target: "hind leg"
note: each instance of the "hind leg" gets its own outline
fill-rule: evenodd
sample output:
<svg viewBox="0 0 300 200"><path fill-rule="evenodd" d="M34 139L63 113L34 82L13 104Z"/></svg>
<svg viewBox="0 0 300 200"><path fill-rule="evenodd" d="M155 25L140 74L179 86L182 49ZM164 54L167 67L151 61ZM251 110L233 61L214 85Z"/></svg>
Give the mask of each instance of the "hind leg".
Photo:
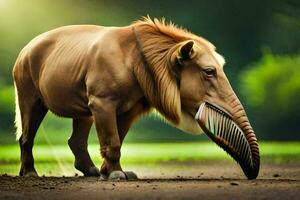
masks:
<svg viewBox="0 0 300 200"><path fill-rule="evenodd" d="M92 117L87 117L85 118L73 119L73 132L69 140L68 141L69 146L73 153L75 157L75 161L74 165L77 170L81 171L84 175L85 176L100 176L100 174L99 170L94 164L91 159L87 149L87 143L90 130L91 127L93 123L93 121Z"/></svg>
<svg viewBox="0 0 300 200"><path fill-rule="evenodd" d="M22 124L22 134L19 139L19 143L21 151L21 168L19 174L21 176L37 176L37 173L34 167L34 159L32 154L32 150L35 136L39 126L42 121L48 110L37 96L28 94L26 100L22 99L22 94L19 99L20 104L19 105L20 109Z"/></svg>

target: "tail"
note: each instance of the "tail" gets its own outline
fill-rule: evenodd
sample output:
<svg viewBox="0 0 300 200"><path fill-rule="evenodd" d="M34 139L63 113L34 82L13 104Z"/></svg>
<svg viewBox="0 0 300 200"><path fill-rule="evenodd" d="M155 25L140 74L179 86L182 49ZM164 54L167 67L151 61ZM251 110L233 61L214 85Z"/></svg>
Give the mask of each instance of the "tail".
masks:
<svg viewBox="0 0 300 200"><path fill-rule="evenodd" d="M16 140L19 140L22 134L22 125L21 116L19 104L18 93L17 89L16 84L14 84L15 88L15 119L16 135Z"/></svg>

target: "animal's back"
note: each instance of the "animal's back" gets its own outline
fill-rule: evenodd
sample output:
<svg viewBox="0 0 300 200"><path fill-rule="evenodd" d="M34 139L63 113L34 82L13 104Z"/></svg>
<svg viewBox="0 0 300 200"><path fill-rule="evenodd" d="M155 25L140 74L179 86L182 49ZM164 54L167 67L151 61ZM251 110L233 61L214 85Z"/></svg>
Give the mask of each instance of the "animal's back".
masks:
<svg viewBox="0 0 300 200"><path fill-rule="evenodd" d="M72 116L73 113L86 115L90 113L87 107L87 101L84 84L84 79L87 69L90 64L91 58L90 54L94 44L101 40L101 36L109 29L104 27L91 25L72 25L58 28L42 34L36 37L25 46L20 53L13 70L14 77L18 90L22 90L21 85L17 83L26 80L32 80L32 87L34 84L34 89L49 109L56 114L64 116ZM26 90L30 89L27 86Z"/></svg>

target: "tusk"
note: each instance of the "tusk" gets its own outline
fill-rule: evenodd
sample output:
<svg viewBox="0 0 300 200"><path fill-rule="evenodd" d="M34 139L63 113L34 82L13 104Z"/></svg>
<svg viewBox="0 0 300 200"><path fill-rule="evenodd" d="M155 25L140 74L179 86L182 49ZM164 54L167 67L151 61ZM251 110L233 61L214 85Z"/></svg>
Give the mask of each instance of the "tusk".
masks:
<svg viewBox="0 0 300 200"><path fill-rule="evenodd" d="M204 108L205 104L203 102L199 107L199 108L195 116L195 119L198 120L202 117L203 112L202 112Z"/></svg>

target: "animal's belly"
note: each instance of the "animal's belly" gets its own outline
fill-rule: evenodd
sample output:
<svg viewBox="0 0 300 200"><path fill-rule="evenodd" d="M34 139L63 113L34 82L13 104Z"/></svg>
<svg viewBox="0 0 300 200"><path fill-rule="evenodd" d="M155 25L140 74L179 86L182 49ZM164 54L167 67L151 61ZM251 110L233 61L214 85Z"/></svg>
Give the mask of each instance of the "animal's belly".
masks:
<svg viewBox="0 0 300 200"><path fill-rule="evenodd" d="M50 111L60 116L67 117L72 117L72 118L84 116L90 116L91 112L88 107L87 103L85 103L76 98L76 96L70 95L66 96L66 95L59 96L55 95L54 96L48 97L44 100L46 104Z"/></svg>
<svg viewBox="0 0 300 200"><path fill-rule="evenodd" d="M84 90L80 88L74 88L71 86L73 85L52 83L42 87L40 89L44 103L45 103L49 110L56 114L60 116L66 117L70 117L75 118L73 117L89 116L91 115L91 111L89 110L88 103L88 99L87 99L85 90Z"/></svg>

